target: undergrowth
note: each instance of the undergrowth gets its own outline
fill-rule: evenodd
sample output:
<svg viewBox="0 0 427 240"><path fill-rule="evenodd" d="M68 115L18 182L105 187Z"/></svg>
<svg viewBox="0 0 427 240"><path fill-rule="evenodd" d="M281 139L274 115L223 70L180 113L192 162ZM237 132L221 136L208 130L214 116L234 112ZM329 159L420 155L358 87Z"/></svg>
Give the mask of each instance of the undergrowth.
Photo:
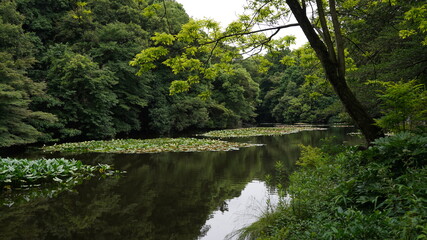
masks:
<svg viewBox="0 0 427 240"><path fill-rule="evenodd" d="M282 239L420 239L427 239L427 134L415 134L404 132L391 137L378 139L373 145L366 150L360 150L355 147L347 147L339 151L329 146L317 148L307 146L302 148L302 156L298 163L302 167L290 176L290 184L284 192L293 200L281 202L275 211L242 231L241 239L277 240Z"/></svg>

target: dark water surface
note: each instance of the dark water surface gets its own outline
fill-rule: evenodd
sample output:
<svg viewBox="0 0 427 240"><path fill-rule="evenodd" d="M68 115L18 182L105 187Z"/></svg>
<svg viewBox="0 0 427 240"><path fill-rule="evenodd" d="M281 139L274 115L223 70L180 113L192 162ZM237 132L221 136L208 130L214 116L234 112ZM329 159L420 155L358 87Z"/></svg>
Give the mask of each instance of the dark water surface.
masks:
<svg viewBox="0 0 427 240"><path fill-rule="evenodd" d="M246 148L238 151L226 152L141 154L91 154L69 155L64 157L77 159L89 164L105 163L112 164L116 169L128 171L123 177L92 178L75 187L74 191L61 192L54 197L39 197L27 202L16 203L10 207L0 206L0 240L19 239L124 239L181 240L204 239L221 240L228 234L252 222L265 210L267 199L273 202L277 200L275 192L264 183L266 174L275 175L274 165L276 161L282 161L287 172L292 172L295 168L295 162L299 155L299 144L318 145L321 139L330 136L336 136L338 140L353 143L361 140L347 135L353 129L345 128L331 128L325 131L311 131L281 136L243 138L230 140L265 144L265 146ZM41 153L19 157L37 158L42 156L49 157L53 156Z"/></svg>

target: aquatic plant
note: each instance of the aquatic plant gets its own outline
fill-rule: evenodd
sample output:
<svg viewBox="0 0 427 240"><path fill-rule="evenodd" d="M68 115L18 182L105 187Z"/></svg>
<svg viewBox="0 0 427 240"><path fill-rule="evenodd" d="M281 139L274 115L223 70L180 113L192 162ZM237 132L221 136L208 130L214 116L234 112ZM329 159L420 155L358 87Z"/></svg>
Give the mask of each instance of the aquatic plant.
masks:
<svg viewBox="0 0 427 240"><path fill-rule="evenodd" d="M66 190L70 190L75 186L83 182L83 180L93 177L96 173L101 176L109 176L120 172L117 170L113 170L111 166L106 164L99 164L95 166L85 165L80 161L61 158L47 159L44 158L35 160L6 158L0 158L0 189L3 193L0 199L0 205L11 206L18 202L29 201L35 198L56 196L57 194Z"/></svg>
<svg viewBox="0 0 427 240"><path fill-rule="evenodd" d="M283 135L287 134L296 133L302 131L321 130L325 130L325 128L319 128L307 126L281 126L279 127L261 127L243 128L237 129L217 130L208 132L200 135L202 136L209 137L227 138L238 137L266 136Z"/></svg>
<svg viewBox="0 0 427 240"><path fill-rule="evenodd" d="M100 164L96 166L84 165L81 161L64 159L65 158L44 159L32 160L24 159L0 158L0 184L3 188L20 187L31 186L29 185L51 182L61 182L66 181L71 178L84 177L82 176L89 175L96 171L103 173L109 173L111 166L104 164Z"/></svg>
<svg viewBox="0 0 427 240"><path fill-rule="evenodd" d="M171 152L192 152L215 151L226 151L237 150L243 147L259 146L254 144L230 142L208 139L184 138L158 138L156 139L121 139L106 141L90 141L71 143L67 143L43 147L44 151L52 152L56 151L67 152L92 152L115 153L148 153Z"/></svg>

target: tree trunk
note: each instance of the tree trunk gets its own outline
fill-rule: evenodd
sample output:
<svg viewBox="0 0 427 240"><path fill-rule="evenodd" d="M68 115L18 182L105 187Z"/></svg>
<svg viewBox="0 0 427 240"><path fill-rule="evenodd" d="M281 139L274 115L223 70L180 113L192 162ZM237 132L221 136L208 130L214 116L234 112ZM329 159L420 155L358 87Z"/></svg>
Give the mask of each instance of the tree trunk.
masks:
<svg viewBox="0 0 427 240"><path fill-rule="evenodd" d="M324 69L326 77L333 87L340 100L351 117L364 136L368 144L380 137L384 136L381 128L375 125L372 117L367 112L355 96L348 86L344 75L340 73L340 68L339 64L331 59L336 59L336 56L330 55L336 53L330 53L325 45L315 31L311 23L305 13L298 0L286 0L286 1L312 47L316 53Z"/></svg>

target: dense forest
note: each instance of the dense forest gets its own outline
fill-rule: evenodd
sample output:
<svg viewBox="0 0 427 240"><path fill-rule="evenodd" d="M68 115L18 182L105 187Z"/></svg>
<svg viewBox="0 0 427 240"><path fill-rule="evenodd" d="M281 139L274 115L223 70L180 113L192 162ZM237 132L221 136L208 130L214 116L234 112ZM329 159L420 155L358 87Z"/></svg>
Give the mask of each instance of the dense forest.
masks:
<svg viewBox="0 0 427 240"><path fill-rule="evenodd" d="M329 82L321 62L309 44L295 50L288 48L294 39L288 36L274 41L266 34L242 35L239 30L248 27L248 16L243 15L220 34L219 24L209 20L191 20L181 5L175 1L129 0L108 1L104 0L70 1L3 0L0 5L0 147L40 142L71 141L93 139L106 139L151 133L163 135L191 129L217 129L246 126L264 122L293 123L318 123L353 122L352 116L348 115ZM427 10L424 1L363 1L339 1L339 11L343 38L346 81L357 97L376 120L376 124L388 130L406 129L425 124L426 114L426 64L427 58L425 17ZM256 5L254 0L255 21L274 21L272 14ZM261 55L247 54L231 41L245 43L245 49L262 46Z"/></svg>

